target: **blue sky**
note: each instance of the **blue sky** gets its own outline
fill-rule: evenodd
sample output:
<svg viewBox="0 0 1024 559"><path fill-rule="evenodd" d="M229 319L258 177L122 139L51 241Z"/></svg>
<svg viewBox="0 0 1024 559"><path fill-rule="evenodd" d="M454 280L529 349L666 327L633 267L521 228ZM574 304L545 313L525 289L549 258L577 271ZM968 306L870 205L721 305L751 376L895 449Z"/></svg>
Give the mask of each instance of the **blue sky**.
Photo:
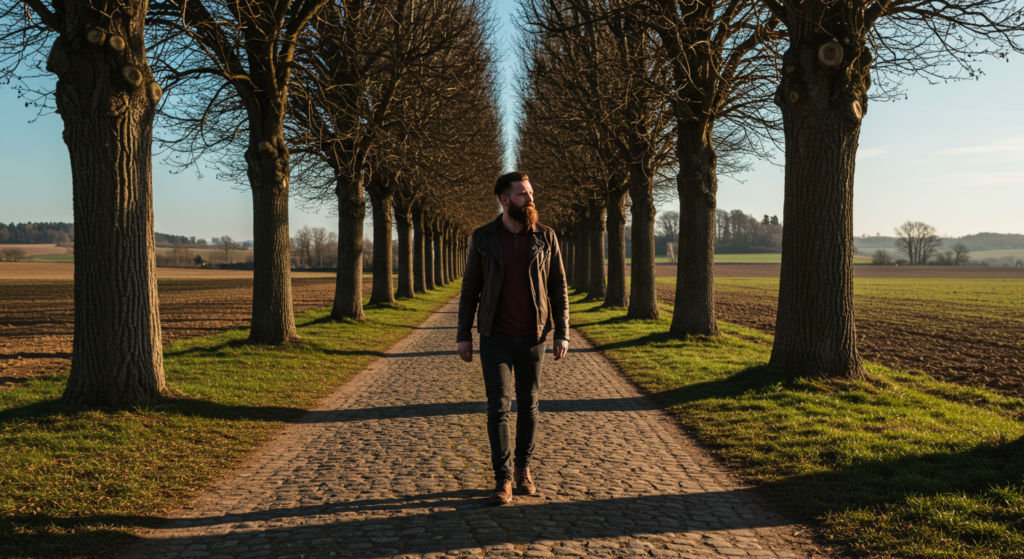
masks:
<svg viewBox="0 0 1024 559"><path fill-rule="evenodd" d="M871 103L863 123L856 179L854 229L857 235L891 234L892 228L907 220L924 221L936 227L941 235L957 236L979 232L1024 233L1024 107L1019 102L1019 92L1024 90L1024 57L1013 55L1010 62L987 60L980 66L987 74L978 81L931 86L919 79L906 82L908 99L893 103ZM0 137L0 158L4 170L0 190L0 222L72 221L70 169L59 116L50 114L29 125L35 115L10 88L0 89L0 117L5 131ZM195 171L174 175L157 160L154 166L154 209L157 232L204 237L229 235L237 240L252 239L251 193L215 179L213 170L203 169L204 178L197 181ZM783 215L783 171L774 165L759 162L752 171L734 179L721 179L718 206L726 210L739 209L754 215ZM503 99L508 115L514 114L512 90L508 85L515 62L510 49L515 32L508 17L515 8L513 0L497 0L494 11L499 18L497 43L509 46L503 69L506 78ZM314 213L300 211L293 202L290 222L293 231L306 225L337 230L337 221L324 210Z"/></svg>

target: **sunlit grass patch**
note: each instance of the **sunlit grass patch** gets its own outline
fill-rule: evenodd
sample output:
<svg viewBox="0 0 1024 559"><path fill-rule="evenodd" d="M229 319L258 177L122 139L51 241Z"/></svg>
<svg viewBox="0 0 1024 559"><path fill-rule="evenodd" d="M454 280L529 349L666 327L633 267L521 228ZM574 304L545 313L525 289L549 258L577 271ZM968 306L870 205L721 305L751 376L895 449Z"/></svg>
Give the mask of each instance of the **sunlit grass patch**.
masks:
<svg viewBox="0 0 1024 559"><path fill-rule="evenodd" d="M721 324L722 337L678 339L667 334L671 318L670 306L659 321L627 320L623 309L605 309L574 296L572 319L575 327L700 438L771 493L786 508L819 523L826 536L872 556L913 557L1024 557L1024 513L1020 504L1024 478L1024 443L1010 443L1024 436L1022 401L983 390L933 381L922 374L869 365L872 382L809 380L787 383L782 374L766 369L772 337L735 325Z"/></svg>

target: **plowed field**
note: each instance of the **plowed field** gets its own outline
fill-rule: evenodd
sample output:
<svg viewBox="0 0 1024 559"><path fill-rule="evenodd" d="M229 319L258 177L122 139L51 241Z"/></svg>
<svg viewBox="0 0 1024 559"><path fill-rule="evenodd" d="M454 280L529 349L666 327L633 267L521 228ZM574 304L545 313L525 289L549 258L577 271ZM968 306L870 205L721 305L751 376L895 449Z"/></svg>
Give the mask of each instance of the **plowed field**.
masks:
<svg viewBox="0 0 1024 559"><path fill-rule="evenodd" d="M42 264L43 268L29 270L25 265L12 269L18 262L0 267L0 388L11 387L28 378L67 370L70 365L73 328L73 282L68 271L74 267L68 264ZM247 324L251 316L252 273L235 271L158 269L158 284L163 342L206 335ZM330 305L333 300L335 280L329 274L297 274L292 279L294 310L298 312ZM41 273L64 279L34 279ZM364 293L369 295L370 285L368 278L364 283Z"/></svg>
<svg viewBox="0 0 1024 559"><path fill-rule="evenodd" d="M910 268L857 267L855 282L856 325L859 351L865 359L897 368L920 370L938 379L976 386L985 386L1006 394L1024 397L1024 270L999 268L945 268L947 277L941 277L942 269ZM716 266L716 312L719 320L743 325L768 333L774 332L778 284L777 271L763 270L755 278L740 278L718 273L723 267ZM674 280L659 276L658 297L670 303L674 300Z"/></svg>

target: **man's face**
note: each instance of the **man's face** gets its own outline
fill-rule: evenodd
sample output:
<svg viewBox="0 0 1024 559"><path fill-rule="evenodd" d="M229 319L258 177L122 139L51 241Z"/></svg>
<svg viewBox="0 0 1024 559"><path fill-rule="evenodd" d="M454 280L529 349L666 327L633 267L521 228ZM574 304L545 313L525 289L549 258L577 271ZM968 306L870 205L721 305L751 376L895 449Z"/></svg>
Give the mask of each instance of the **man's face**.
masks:
<svg viewBox="0 0 1024 559"><path fill-rule="evenodd" d="M536 209L533 203L533 191L529 181L513 182L506 194L502 196L502 201L504 209L508 212L509 216L518 222L528 227L532 226L537 220L537 214Z"/></svg>

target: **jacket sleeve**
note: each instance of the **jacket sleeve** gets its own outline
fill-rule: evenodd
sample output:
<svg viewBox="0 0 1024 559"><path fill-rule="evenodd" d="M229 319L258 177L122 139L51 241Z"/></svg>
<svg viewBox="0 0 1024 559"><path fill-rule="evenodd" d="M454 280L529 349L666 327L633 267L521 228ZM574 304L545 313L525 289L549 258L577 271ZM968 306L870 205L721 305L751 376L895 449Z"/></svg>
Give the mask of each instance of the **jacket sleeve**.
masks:
<svg viewBox="0 0 1024 559"><path fill-rule="evenodd" d="M548 278L548 292L554 329L554 339L569 340L568 334L569 322L569 307L567 285L559 243L556 234L552 232L552 244L553 248Z"/></svg>
<svg viewBox="0 0 1024 559"><path fill-rule="evenodd" d="M457 342L472 341L472 329L477 308L480 301L483 281L481 260L478 252L479 237L475 233L472 237L468 251L467 261L462 283L462 287L459 304L457 335Z"/></svg>

